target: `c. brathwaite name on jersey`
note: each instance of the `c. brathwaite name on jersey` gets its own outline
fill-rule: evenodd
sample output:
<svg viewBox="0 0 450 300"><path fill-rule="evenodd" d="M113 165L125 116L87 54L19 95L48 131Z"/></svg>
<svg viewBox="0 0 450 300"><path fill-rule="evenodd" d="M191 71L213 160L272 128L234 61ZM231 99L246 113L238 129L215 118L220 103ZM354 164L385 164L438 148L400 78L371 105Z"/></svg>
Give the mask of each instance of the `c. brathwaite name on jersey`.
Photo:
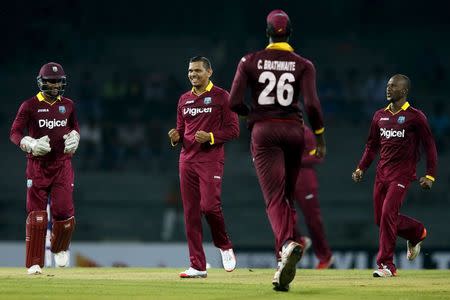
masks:
<svg viewBox="0 0 450 300"><path fill-rule="evenodd" d="M295 71L295 61L280 61L262 60L258 60L257 67L259 69L269 70L280 71Z"/></svg>

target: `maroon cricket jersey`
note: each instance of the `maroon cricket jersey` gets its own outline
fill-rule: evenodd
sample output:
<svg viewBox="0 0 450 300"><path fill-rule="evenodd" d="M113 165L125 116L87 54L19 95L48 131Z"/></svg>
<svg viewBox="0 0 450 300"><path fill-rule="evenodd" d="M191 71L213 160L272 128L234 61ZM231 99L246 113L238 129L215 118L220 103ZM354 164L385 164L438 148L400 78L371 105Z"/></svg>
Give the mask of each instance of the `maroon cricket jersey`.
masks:
<svg viewBox="0 0 450 300"><path fill-rule="evenodd" d="M359 164L360 170L366 170L374 159L378 152L380 152L380 158L377 168L377 176L384 180L392 180L401 179L412 180L416 179L416 165L420 157L422 145L426 153L426 174L429 179L433 180L436 175L437 161L437 153L434 140L427 120L424 114L419 110L412 107L407 101L402 107L400 111L396 113L391 113L390 106L375 112L370 129L368 139L363 156Z"/></svg>
<svg viewBox="0 0 450 300"><path fill-rule="evenodd" d="M303 95L304 106L315 134L323 133L323 118L321 108L316 89L316 77L314 65L308 60L296 54L288 43L273 43L263 50L243 56L239 64L233 82L230 94L231 109L241 115L248 115L249 126L258 121L270 119L290 119L302 121L302 113L299 103L300 94ZM249 108L243 103L247 85L251 88L252 101Z"/></svg>
<svg viewBox="0 0 450 300"><path fill-rule="evenodd" d="M50 139L50 144L51 150L48 154L41 156L34 156L30 153L28 157L33 159L48 160L62 160L70 158L73 155L64 153L65 146L63 136L73 130L79 131L73 100L60 96L57 101L52 104L46 101L42 93L38 93L37 95L23 102L19 109L10 131L10 139L14 144L19 145L22 138L27 135L33 138L37 139L47 135ZM26 129L29 134L24 134Z"/></svg>
<svg viewBox="0 0 450 300"><path fill-rule="evenodd" d="M224 161L224 143L239 136L239 127L238 118L236 114L229 109L229 95L227 91L219 87L214 86L210 81L205 92L197 96L192 90L185 93L179 98L177 113L177 129L180 135L182 144L182 149L180 155L180 162L199 162ZM195 141L195 133L200 130L212 133L212 141L201 144Z"/></svg>

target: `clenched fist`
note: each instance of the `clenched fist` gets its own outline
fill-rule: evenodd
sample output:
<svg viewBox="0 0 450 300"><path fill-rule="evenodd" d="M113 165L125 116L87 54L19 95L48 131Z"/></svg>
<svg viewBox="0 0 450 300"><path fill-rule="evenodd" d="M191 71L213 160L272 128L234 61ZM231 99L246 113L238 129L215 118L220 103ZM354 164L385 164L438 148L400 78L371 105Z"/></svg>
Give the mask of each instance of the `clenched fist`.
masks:
<svg viewBox="0 0 450 300"><path fill-rule="evenodd" d="M172 145L174 145L178 143L180 139L180 135L178 131L174 128L172 128L168 133L168 135Z"/></svg>
<svg viewBox="0 0 450 300"><path fill-rule="evenodd" d="M195 135L195 140L199 143L203 143L211 141L211 137L210 133L203 131L197 131Z"/></svg>
<svg viewBox="0 0 450 300"><path fill-rule="evenodd" d="M363 175L364 172L358 168L352 173L352 177L353 181L358 182L362 181Z"/></svg>
<svg viewBox="0 0 450 300"><path fill-rule="evenodd" d="M433 185L433 181L430 179L426 177L421 177L419 180L419 182L420 186L424 189L431 189L432 185Z"/></svg>

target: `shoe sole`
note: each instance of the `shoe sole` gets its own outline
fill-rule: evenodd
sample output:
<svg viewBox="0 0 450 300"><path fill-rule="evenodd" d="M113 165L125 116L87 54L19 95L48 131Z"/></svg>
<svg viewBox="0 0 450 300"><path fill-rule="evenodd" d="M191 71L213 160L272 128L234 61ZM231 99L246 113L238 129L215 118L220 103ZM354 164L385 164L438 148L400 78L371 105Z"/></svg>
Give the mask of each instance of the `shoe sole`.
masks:
<svg viewBox="0 0 450 300"><path fill-rule="evenodd" d="M274 285L273 290L280 292L288 292L289 290L289 285L287 286L281 286L277 284L279 283L273 283Z"/></svg>
<svg viewBox="0 0 450 300"><path fill-rule="evenodd" d="M289 283L295 278L296 272L296 266L297 264L300 260L303 254L303 249L301 245L296 245L287 259L286 263L284 267L281 271L279 281L278 288L288 287L287 288L288 290Z"/></svg>
<svg viewBox="0 0 450 300"><path fill-rule="evenodd" d="M180 278L184 279L195 278L207 278L207 275L190 275L184 276L180 275Z"/></svg>

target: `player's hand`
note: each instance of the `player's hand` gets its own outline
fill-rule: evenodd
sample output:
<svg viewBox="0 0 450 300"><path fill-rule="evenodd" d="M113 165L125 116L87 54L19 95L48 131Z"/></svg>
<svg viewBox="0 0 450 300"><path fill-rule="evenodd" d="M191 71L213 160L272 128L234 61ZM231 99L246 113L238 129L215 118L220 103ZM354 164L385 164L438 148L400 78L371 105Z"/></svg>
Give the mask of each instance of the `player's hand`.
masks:
<svg viewBox="0 0 450 300"><path fill-rule="evenodd" d="M324 134L319 134L321 135L316 135L316 148L315 155L319 158L324 158L326 154L326 144Z"/></svg>
<svg viewBox="0 0 450 300"><path fill-rule="evenodd" d="M424 177L421 177L419 180L419 182L420 186L424 189L431 189L432 185L433 185L433 181L428 178Z"/></svg>
<svg viewBox="0 0 450 300"><path fill-rule="evenodd" d="M49 145L50 140L48 136L47 135L35 140L36 142L37 143L30 145L32 155L35 156L42 156L50 152L51 150L50 143Z"/></svg>
<svg viewBox="0 0 450 300"><path fill-rule="evenodd" d="M173 146L174 145L178 143L180 139L180 135L178 131L174 128L172 128L168 133L169 138Z"/></svg>
<svg viewBox="0 0 450 300"><path fill-rule="evenodd" d="M20 147L24 152L31 153L32 149L33 148L34 148L37 142L37 140L29 136L26 136L22 138L20 142Z"/></svg>
<svg viewBox="0 0 450 300"><path fill-rule="evenodd" d="M195 135L195 140L199 143L203 143L211 141L211 137L210 133L203 131L197 131Z"/></svg>
<svg viewBox="0 0 450 300"><path fill-rule="evenodd" d="M78 132L74 130L73 130L69 133L64 135L63 138L65 140L64 144L65 143L64 153L73 154L75 153L77 149L79 144L80 136Z"/></svg>
<svg viewBox="0 0 450 300"><path fill-rule="evenodd" d="M361 181L362 181L363 177L363 174L364 172L358 168L352 173L352 179L357 183Z"/></svg>

